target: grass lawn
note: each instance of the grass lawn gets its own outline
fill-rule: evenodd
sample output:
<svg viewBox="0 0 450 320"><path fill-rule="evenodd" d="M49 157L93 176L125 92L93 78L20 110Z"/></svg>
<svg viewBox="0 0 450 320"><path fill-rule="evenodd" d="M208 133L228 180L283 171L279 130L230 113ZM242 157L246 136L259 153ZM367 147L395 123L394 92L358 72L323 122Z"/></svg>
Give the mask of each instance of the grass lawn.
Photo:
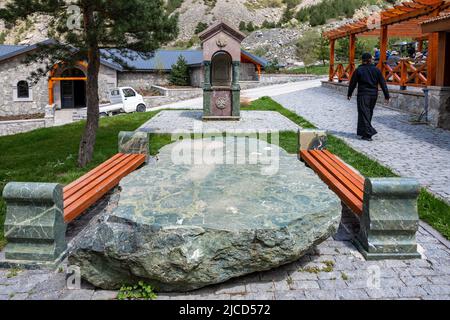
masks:
<svg viewBox="0 0 450 320"><path fill-rule="evenodd" d="M94 167L103 162L113 155L117 153L118 135L119 131L133 131L158 112L150 112L148 113L137 113L107 118L101 118L93 162L86 168L82 169L77 166L77 159L79 143L85 122L80 122L59 127L40 129L30 132L0 138L0 196L5 186L9 181L26 182L57 182L65 185L73 181ZM4 200L0 197L0 249L5 243L3 233L3 228L6 208Z"/></svg>
<svg viewBox="0 0 450 320"><path fill-rule="evenodd" d="M79 140L83 130L84 122L72 124L60 127L41 129L22 134L0 138L0 195L6 183L11 181L28 182L57 182L63 184L68 184L105 160L117 153L117 136L120 131L133 131L158 112L133 114L101 119L94 160L87 169L79 169L76 164ZM340 139L329 135L329 149L367 177L391 177L395 175L392 171L354 150ZM421 217L450 240L450 206L435 197L423 189L419 199L419 212ZM277 111L304 128L315 128L311 123L294 113L284 108L270 98L265 97L253 102L249 107L244 107L243 110L256 110ZM290 153L297 153L297 134L292 132L281 132L280 137L280 146ZM150 138L150 151L154 156L161 147L171 142L171 136L152 134ZM5 243L3 236L3 227L6 207L4 202L0 197L0 249Z"/></svg>
<svg viewBox="0 0 450 320"><path fill-rule="evenodd" d="M329 65L327 64L325 65L319 65L307 67L300 67L289 69L282 71L283 73L292 74L302 74L323 75L328 75L329 73Z"/></svg>

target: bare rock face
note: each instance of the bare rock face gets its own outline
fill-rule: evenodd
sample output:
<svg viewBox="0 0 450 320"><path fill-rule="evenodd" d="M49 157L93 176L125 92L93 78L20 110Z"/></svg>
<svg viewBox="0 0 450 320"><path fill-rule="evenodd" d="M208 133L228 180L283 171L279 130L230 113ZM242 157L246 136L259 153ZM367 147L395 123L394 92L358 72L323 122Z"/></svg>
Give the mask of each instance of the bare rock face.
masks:
<svg viewBox="0 0 450 320"><path fill-rule="evenodd" d="M254 272L268 270L297 260L313 247L334 233L340 220L341 202L320 180L315 174L296 158L275 146L259 141L257 154L267 161L266 152L280 156L272 163L263 161L259 164L241 164L242 155L234 155L235 164L188 165L174 163L172 156L178 153L183 144L191 144L191 150L209 153L228 154L234 149L235 142L225 141L197 140L186 140L162 148L158 163L147 166L125 178L120 185L122 189L118 207L101 221L91 225L76 241L75 248L69 257L70 264L80 266L82 277L96 286L106 289L116 289L123 285L143 280L162 291L187 291L218 283Z"/></svg>

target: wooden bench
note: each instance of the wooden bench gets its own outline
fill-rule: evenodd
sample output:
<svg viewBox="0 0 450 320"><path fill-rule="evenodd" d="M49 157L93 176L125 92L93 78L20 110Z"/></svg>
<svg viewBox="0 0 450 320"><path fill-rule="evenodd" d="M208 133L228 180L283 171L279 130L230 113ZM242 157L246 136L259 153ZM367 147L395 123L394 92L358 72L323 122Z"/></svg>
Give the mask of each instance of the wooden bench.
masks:
<svg viewBox="0 0 450 320"><path fill-rule="evenodd" d="M146 159L146 155L142 154L129 154L119 153L114 156L67 186L63 190L64 212L64 220L67 224L72 221L100 199L113 188L117 186L121 180L123 178L145 163Z"/></svg>
<svg viewBox="0 0 450 320"><path fill-rule="evenodd" d="M146 162L149 154L148 134L139 132L120 132L118 147L120 152L64 188L58 183L41 183L11 182L6 185L3 192L7 210L5 222L5 236L8 242L5 251L5 261L0 261L0 266L14 267L23 266L34 268L43 266L54 267L64 258L67 252L66 233L67 224L78 217L105 195L109 191L120 183L121 179L128 175Z"/></svg>
<svg viewBox="0 0 450 320"><path fill-rule="evenodd" d="M353 240L356 246L366 259L372 260L385 259L396 259L419 258L415 236L419 222L417 207L417 202L420 186L416 179L406 178L365 178L326 149L327 139L326 131L320 130L300 130L298 139L299 151L299 158L316 173L333 192L339 197L343 204L343 220L341 225L351 233L355 232ZM357 216L358 227L356 231L352 228L346 228L344 220L350 220L347 215Z"/></svg>
<svg viewBox="0 0 450 320"><path fill-rule="evenodd" d="M362 216L363 208L364 184L364 178L349 167L329 151L324 149L325 150L300 150L300 158L311 167L319 176L339 197L353 212Z"/></svg>

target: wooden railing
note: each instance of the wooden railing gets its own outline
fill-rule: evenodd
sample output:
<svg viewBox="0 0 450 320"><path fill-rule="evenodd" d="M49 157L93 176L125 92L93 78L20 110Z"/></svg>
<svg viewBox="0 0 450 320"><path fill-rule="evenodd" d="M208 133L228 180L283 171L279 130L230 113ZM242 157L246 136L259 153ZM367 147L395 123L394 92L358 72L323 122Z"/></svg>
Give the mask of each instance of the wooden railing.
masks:
<svg viewBox="0 0 450 320"><path fill-rule="evenodd" d="M422 87L427 86L427 64L425 63L421 65L414 65L409 61L405 59L401 59L398 64L398 65L393 68L388 65L389 64L384 64L383 74L388 84L402 86L400 87L415 86Z"/></svg>
<svg viewBox="0 0 450 320"><path fill-rule="evenodd" d="M336 64L336 68L333 67L335 66L330 66L330 81L334 81L336 79L340 82L344 81L348 81L350 80L354 70L354 65L350 64L346 67L342 63Z"/></svg>
<svg viewBox="0 0 450 320"><path fill-rule="evenodd" d="M401 59L398 64L398 65L392 68L385 61L382 73L385 78L387 83L391 85L397 85L403 87L411 86L424 87L428 85L427 76L427 64L415 65L406 59ZM330 73L329 80L332 81L338 80L339 82L346 81L350 81L352 75L355 67L350 64L346 67L341 63L336 65L336 67L330 65Z"/></svg>

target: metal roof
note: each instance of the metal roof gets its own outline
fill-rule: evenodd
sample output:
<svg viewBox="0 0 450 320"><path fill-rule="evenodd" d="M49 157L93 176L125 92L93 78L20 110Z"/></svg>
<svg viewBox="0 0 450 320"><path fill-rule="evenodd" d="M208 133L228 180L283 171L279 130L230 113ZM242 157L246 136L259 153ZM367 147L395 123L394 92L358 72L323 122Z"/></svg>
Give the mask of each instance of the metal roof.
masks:
<svg viewBox="0 0 450 320"><path fill-rule="evenodd" d="M247 56L248 57L255 62L259 64L263 67L266 67L269 63L269 61L263 58L253 54L245 50L241 50L243 55Z"/></svg>
<svg viewBox="0 0 450 320"><path fill-rule="evenodd" d="M27 46L19 45L0 45L0 60L1 58L2 57L8 55L14 52L22 49Z"/></svg>
<svg viewBox="0 0 450 320"><path fill-rule="evenodd" d="M176 64L179 57L183 55L188 65L200 65L203 61L203 53L199 50L156 50L153 55L146 56L142 56L135 52L129 51L122 53L116 49L110 49L108 50L102 50L102 54L105 60L111 63L120 65L120 62L116 60L119 59L125 63L123 69L131 69L141 71L156 70L169 71L172 69L172 65Z"/></svg>
<svg viewBox="0 0 450 320"><path fill-rule="evenodd" d="M116 49L101 49L102 58L101 61L102 64L119 71L131 70L142 71L151 71L155 70L168 71L172 70L172 65L176 64L179 57L183 56L190 67L203 64L203 52L200 50L157 50L151 55L140 55L134 51L123 51ZM0 62L7 59L33 50L37 48L39 44L23 46L0 45ZM264 67L268 64L268 61L242 49L242 54L254 62L259 64ZM48 40L44 42L39 43L44 44L53 40Z"/></svg>

